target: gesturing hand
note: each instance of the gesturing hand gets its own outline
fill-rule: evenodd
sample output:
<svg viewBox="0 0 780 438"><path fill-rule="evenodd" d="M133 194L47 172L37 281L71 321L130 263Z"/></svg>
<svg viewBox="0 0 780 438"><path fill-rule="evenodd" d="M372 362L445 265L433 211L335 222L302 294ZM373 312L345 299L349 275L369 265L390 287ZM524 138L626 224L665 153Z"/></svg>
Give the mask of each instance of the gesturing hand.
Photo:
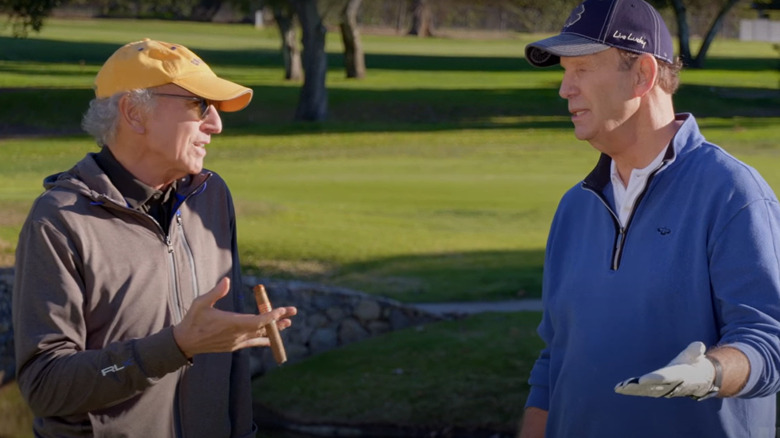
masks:
<svg viewBox="0 0 780 438"><path fill-rule="evenodd" d="M264 346L269 346L270 342L266 335L264 326L272 321L276 321L280 331L292 325L288 318L297 313L297 309L293 307L281 307L260 315L243 314L223 311L213 308L216 302L227 295L230 288L230 282L229 278L223 278L211 291L193 300L190 308L181 322L174 327L173 332L175 341L186 357L191 358L197 353L230 352L249 347Z"/></svg>
<svg viewBox="0 0 780 438"><path fill-rule="evenodd" d="M697 399L701 399L715 394L718 388L715 383L716 371L714 363L704 355L706 348L702 342L693 342L664 367L651 372L640 377L633 377L617 384L614 390L618 393L628 395L669 398L674 397L687 396Z"/></svg>

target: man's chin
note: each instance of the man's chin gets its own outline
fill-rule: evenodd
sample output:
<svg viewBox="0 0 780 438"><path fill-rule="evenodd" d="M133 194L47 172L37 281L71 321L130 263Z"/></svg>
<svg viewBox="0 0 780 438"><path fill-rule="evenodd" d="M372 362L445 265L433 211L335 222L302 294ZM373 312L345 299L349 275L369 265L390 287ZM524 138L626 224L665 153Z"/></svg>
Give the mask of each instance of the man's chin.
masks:
<svg viewBox="0 0 780 438"><path fill-rule="evenodd" d="M589 133L575 129L574 133L575 137L576 138L581 141L589 141L592 137Z"/></svg>
<svg viewBox="0 0 780 438"><path fill-rule="evenodd" d="M192 163L191 167L189 169L189 174L200 174L204 167L204 164L202 160L198 160L200 161L196 163Z"/></svg>

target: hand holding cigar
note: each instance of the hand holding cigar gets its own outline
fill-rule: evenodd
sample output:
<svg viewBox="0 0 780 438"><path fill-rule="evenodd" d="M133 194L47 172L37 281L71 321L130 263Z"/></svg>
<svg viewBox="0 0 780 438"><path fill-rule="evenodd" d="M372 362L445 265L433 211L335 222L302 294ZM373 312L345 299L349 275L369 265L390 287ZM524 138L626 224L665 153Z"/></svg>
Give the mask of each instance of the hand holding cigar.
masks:
<svg viewBox="0 0 780 438"><path fill-rule="evenodd" d="M280 365L286 362L287 358L285 349L275 320L265 326L266 333L269 339L272 352L276 363ZM258 308L260 314L266 313L272 310L271 304L263 284L259 284L253 289Z"/></svg>

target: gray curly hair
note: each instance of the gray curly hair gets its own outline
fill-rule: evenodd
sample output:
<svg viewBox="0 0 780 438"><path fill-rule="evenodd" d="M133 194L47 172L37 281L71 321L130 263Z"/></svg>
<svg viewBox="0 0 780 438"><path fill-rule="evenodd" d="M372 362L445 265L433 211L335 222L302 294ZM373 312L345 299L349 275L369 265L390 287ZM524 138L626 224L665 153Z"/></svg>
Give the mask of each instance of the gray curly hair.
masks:
<svg viewBox="0 0 780 438"><path fill-rule="evenodd" d="M87 111L83 116L81 126L88 134L92 135L101 147L107 146L114 141L119 119L119 101L127 93L131 104L140 106L143 112L149 113L153 107L154 103L151 91L147 89L130 90L126 93L119 93L107 98L96 98L90 101L89 107Z"/></svg>

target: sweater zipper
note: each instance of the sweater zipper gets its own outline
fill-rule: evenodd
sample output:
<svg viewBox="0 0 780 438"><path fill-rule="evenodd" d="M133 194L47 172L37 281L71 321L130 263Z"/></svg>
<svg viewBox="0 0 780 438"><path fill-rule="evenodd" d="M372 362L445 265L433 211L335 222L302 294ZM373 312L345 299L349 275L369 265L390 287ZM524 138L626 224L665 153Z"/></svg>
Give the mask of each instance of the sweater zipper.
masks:
<svg viewBox="0 0 780 438"><path fill-rule="evenodd" d="M584 185L584 188L594 194L601 202L610 214L612 218L616 230L616 234L611 261L611 270L616 270L619 268L620 260L627 230L627 226L625 227L621 226L618 215L614 211L605 198L601 193L588 185ZM636 202L634 208L636 208Z"/></svg>
<svg viewBox="0 0 780 438"><path fill-rule="evenodd" d="M630 213L625 226L621 226L620 221L618 216L611 207L606 199L600 192L584 183L584 188L594 194L602 203L612 216L614 225L616 229L616 234L610 268L614 271L619 269L625 244L627 233L633 219L635 212L648 190L652 181L657 173L667 164L669 160L663 160L659 166L649 175L644 188L637 197Z"/></svg>

